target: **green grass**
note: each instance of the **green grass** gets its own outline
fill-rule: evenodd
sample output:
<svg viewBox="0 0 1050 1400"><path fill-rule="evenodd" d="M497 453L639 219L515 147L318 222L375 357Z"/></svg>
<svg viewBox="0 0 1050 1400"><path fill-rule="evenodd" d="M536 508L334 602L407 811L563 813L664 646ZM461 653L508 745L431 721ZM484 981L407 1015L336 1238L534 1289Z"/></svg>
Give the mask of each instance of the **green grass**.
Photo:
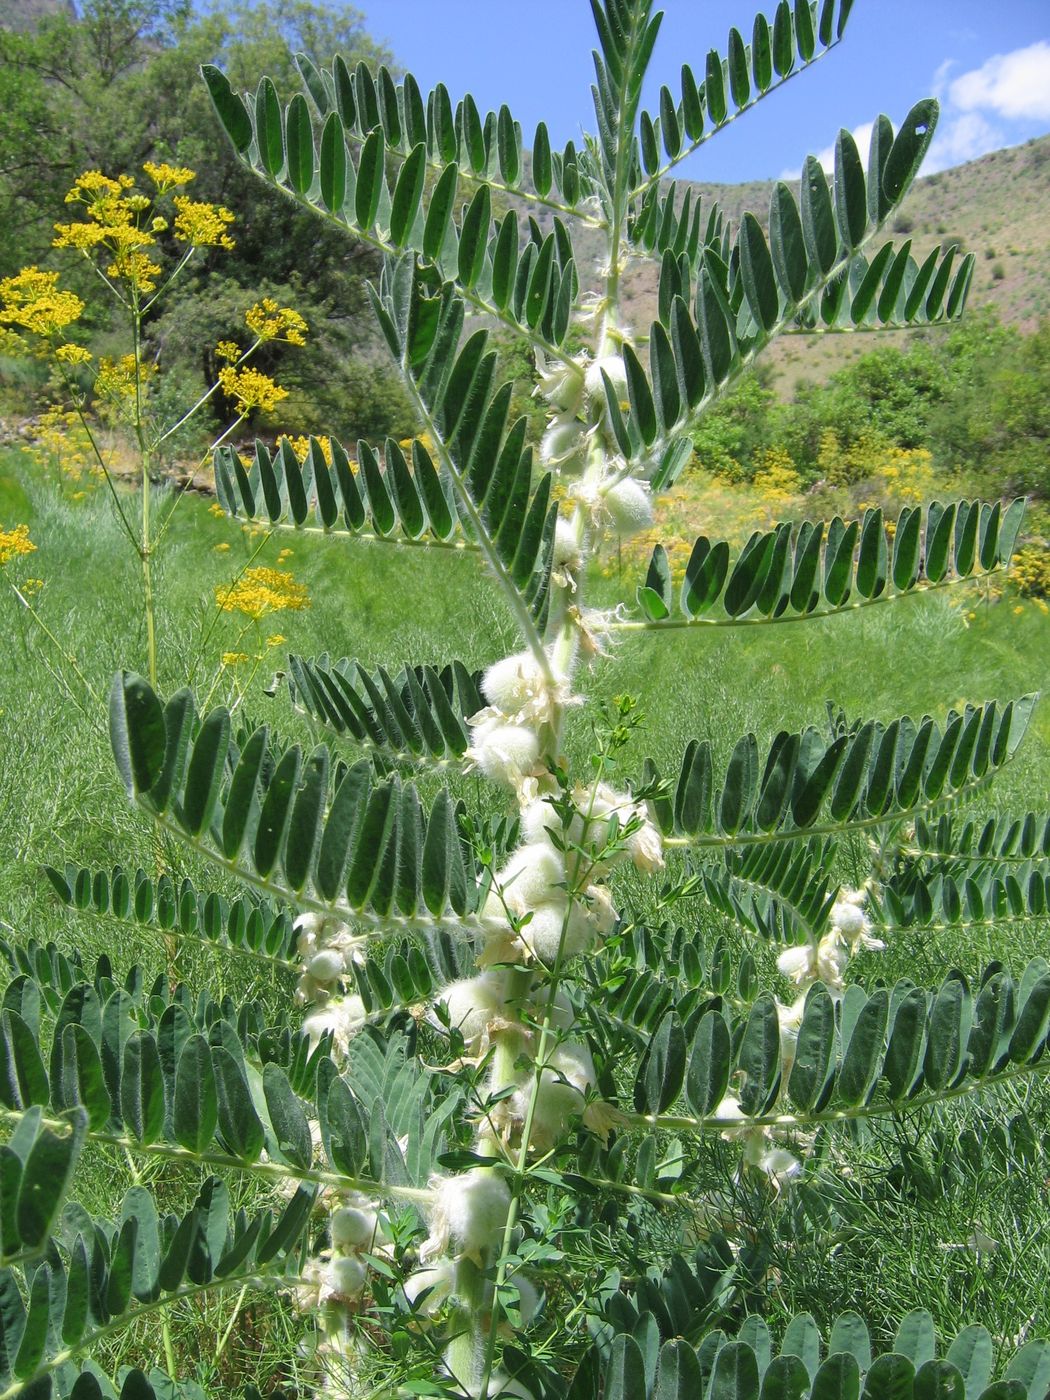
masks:
<svg viewBox="0 0 1050 1400"><path fill-rule="evenodd" d="M275 1007L290 990L239 961L187 942L169 946L121 926L59 909L39 871L44 862L153 867L158 855L146 824L126 803L110 756L103 701L114 670L146 664L139 575L102 490L77 501L57 494L18 453L0 457L0 528L25 520L39 549L18 567L46 581L34 604L95 693L86 696L55 649L6 590L0 596L6 662L0 669L0 824L8 857L0 871L0 921L9 940L52 939L91 962L105 951L120 977L135 960L212 992ZM776 1274L764 1305L773 1320L807 1309L825 1324L844 1307L857 1307L884 1338L902 1312L928 1306L945 1333L979 1319L1004 1341L1029 1329L1050 1295L1050 1216L1045 1197L1046 1153L968 1167L954 1147L967 1126L983 1140L1022 1108L1037 1119L1049 1106L1040 1082L941 1114L932 1132L928 1117L832 1146L838 1169L830 1175L840 1221L832 1235L794 1231L789 1203L777 1241ZM653 635L627 641L586 676L583 687L599 696L637 694L646 719L622 765L628 777L649 753L669 772L688 737L708 737L722 760L748 727L767 740L779 729L823 722L828 699L856 717L938 714L965 699L1008 698L1041 687L1050 668L1050 621L1030 603L1016 616L1012 599L986 605L968 588L964 607L934 596L806 624ZM165 539L157 570L161 692L170 693L195 669L195 688L295 736L311 737L284 697L263 693L286 650L354 656L369 664L451 660L479 667L513 647L513 632L496 594L471 557L275 534L255 561L273 565L282 546L294 551L283 565L309 586L312 608L263 620L258 637L237 640L237 622L227 614L215 629L215 589L229 582L262 540L209 513L205 500L187 497ZM860 968L861 976L935 981L953 964L972 974L993 957L1016 969L1048 945L1046 923L996 936L897 946ZM1050 788L1050 705L1038 709L1022 752L980 803L989 811L1044 810ZM247 1377L261 1347L289 1350L279 1339L294 1322L269 1302L241 1319L220 1373L232 1387L241 1356ZM80 1180L79 1195L91 1209L112 1209L114 1184L131 1184L127 1165L98 1153ZM252 651L279 630L287 645L270 649L242 703L219 660L225 650ZM159 853L170 868L212 886L221 883L173 844ZM595 580L593 600L607 607L630 595L636 580ZM153 1356L158 1338L145 1331L106 1361ZM175 1319L179 1357L192 1358L195 1315ZM577 761L589 751L587 722L581 718L568 744ZM967 1243L979 1230L999 1247L979 1257ZM169 1184L171 1209L192 1194L193 1182ZM773 976L773 953L759 949L762 976ZM890 1168L910 1134L907 1170ZM682 904L679 917L706 925L699 910ZM845 852L846 871L864 855L858 846Z"/></svg>

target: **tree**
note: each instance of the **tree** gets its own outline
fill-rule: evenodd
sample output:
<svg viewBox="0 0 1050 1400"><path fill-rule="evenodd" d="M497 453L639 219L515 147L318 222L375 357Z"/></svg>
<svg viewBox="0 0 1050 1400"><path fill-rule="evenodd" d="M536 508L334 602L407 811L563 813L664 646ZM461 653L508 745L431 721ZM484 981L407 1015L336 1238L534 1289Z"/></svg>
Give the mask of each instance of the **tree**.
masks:
<svg viewBox="0 0 1050 1400"><path fill-rule="evenodd" d="M474 676L458 663L372 670L328 657L291 660L289 694L327 739L307 754L264 728L238 733L222 708L199 717L188 690L164 700L138 675L116 676L109 720L126 792L153 822L246 887L237 900L128 873L52 872L60 896L249 957L297 983L307 1020L264 1026L255 1005L220 1007L159 982L151 995L92 990L68 963L33 959L5 998L3 1093L19 1128L5 1168L18 1207L5 1223L5 1253L50 1251L32 1278L10 1396L54 1373L63 1386L96 1336L172 1298L275 1283L295 1290L318 1327L313 1383L326 1393L636 1398L696 1394L854 1395L1042 1394L1048 1348L1031 1343L990 1391L992 1338L978 1325L939 1359L927 1314L903 1319L893 1351L873 1362L867 1328L850 1313L835 1324L826 1361L811 1317L793 1322L775 1360L763 1323L738 1317L768 1268L758 1236L725 1237L746 1191L756 1213L798 1200L797 1228L819 1230L835 1136L1031 1075L1042 1065L1050 1020L1050 975L1039 961L1018 979L994 965L976 986L954 971L936 988L860 986L852 958L902 930L958 929L1046 912L1045 819L959 824L954 809L1014 757L1033 700L965 706L944 719L851 722L833 711L827 728L738 740L726 764L694 739L667 777L649 762L628 789L618 775L637 711L625 696L599 714L584 699L590 657L636 635L827 616L1002 569L1009 561L1023 506L963 502L903 512L889 540L882 518L780 526L740 550L698 539L679 589L658 546L630 616L589 608L587 562L604 536L649 526L652 492L675 478L692 452L689 431L777 333L823 326L920 324L960 314L973 262L875 248L932 140L937 105L921 101L898 130L877 119L866 171L850 133L839 133L833 190L815 158L806 162L800 197L778 184L766 234L749 213L736 231L663 183L685 154L840 39L850 6L787 4L708 58L702 86L688 68L650 114L639 97L661 20L649 0L596 3L596 139L552 153L544 127L532 138L532 183L523 183L522 135L508 109L488 115L384 71L298 59L304 88L285 107L268 79L246 100L215 67L205 73L218 114L242 162L299 204L384 254L373 309L423 431L410 447L328 449L216 455L218 498L230 515L389 547L469 552L497 583L521 648ZM161 1220L146 1187L123 1204L120 1227L95 1228L81 1217L53 1241L55 1195L85 1140L287 1187L279 1211L230 1217L228 1185L212 1176L186 1216ZM468 314L508 327L533 344L548 412L538 477L483 328L464 330ZM672 919L688 898L778 946L787 1002ZM628 252L661 260L661 303L646 342L620 316L620 276ZM569 218L587 220L606 240L607 266L598 302L581 302ZM870 836L871 882L845 887L836 842ZM510 210L492 219L494 193L526 199L558 216L547 236ZM536 1275L557 1293L559 1307L536 1327ZM590 764L574 768L569 733L592 729ZM50 1046L36 1047L41 1003L57 1012ZM128 1396L165 1390L131 1372ZM1034 861L1031 880L1012 873L1014 856ZM591 349L565 350L582 324Z"/></svg>

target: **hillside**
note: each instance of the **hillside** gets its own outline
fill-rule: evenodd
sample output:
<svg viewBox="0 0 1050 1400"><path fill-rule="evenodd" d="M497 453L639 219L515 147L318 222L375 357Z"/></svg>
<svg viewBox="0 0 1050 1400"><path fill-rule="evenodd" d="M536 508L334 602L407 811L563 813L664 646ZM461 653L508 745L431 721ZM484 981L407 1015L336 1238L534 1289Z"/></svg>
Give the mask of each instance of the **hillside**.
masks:
<svg viewBox="0 0 1050 1400"><path fill-rule="evenodd" d="M1050 311L1050 135L917 180L892 225L895 239L912 238L915 252L922 257L936 245L959 244L964 252L975 251L977 259L969 303L970 309L992 304L1004 320L1030 329ZM865 334L783 338L766 356L777 374L777 388L787 397L800 380L826 377L833 369L870 348L871 338ZM692 185L707 207L718 202L735 223L745 209L752 209L764 220L774 182L751 182L737 185ZM625 308L637 327L647 327L655 312L656 267L640 260L630 267L625 278ZM588 254L585 238L581 242L582 262Z"/></svg>

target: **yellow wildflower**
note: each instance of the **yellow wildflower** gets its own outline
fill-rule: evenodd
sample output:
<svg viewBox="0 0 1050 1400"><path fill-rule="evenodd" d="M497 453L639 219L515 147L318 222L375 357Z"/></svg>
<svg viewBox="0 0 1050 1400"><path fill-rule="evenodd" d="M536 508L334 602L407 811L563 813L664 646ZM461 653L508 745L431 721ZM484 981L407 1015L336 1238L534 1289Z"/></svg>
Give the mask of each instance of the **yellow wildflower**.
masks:
<svg viewBox="0 0 1050 1400"><path fill-rule="evenodd" d="M65 198L66 203L80 202L86 199L93 200L102 195L120 196L123 191L132 187L134 182L131 176L122 175L115 179L105 176L98 170L93 169L84 172L79 176Z"/></svg>
<svg viewBox="0 0 1050 1400"><path fill-rule="evenodd" d="M23 581L21 585L22 592L27 596L32 596L39 592L45 583L42 579L34 578L28 578Z"/></svg>
<svg viewBox="0 0 1050 1400"><path fill-rule="evenodd" d="M245 316L246 326L262 341L281 339L298 346L304 345L308 327L304 318L291 308L281 307L273 298L267 297L247 310Z"/></svg>
<svg viewBox="0 0 1050 1400"><path fill-rule="evenodd" d="M282 645L286 640L284 635L277 633L267 637L266 642L267 647L276 647Z"/></svg>
<svg viewBox="0 0 1050 1400"><path fill-rule="evenodd" d="M234 242L226 231L227 226L234 221L234 215L223 206L189 200L186 196L175 196L174 201L177 212L173 235L179 240L197 247L219 246L229 250L234 248Z"/></svg>
<svg viewBox="0 0 1050 1400"><path fill-rule="evenodd" d="M264 567L248 568L231 586L218 586L215 591L217 607L226 612L237 611L256 619L268 614L286 610L297 611L311 606L306 586L296 581L290 572Z"/></svg>
<svg viewBox="0 0 1050 1400"><path fill-rule="evenodd" d="M145 162L142 167L144 171L155 184L160 194L168 193L171 189L186 185L196 178L196 171L183 167L176 167L164 162Z"/></svg>
<svg viewBox="0 0 1050 1400"><path fill-rule="evenodd" d="M84 499L87 494L85 490L80 490L73 493L71 499L77 501Z"/></svg>
<svg viewBox="0 0 1050 1400"><path fill-rule="evenodd" d="M95 392L98 397L115 402L128 401L135 398L137 385L141 383L145 388L145 381L158 370L156 365L146 364L137 367L135 356L129 353L116 360L102 356L95 384Z"/></svg>
<svg viewBox="0 0 1050 1400"><path fill-rule="evenodd" d="M294 551L291 549L286 547L281 549L278 555L278 563L282 562L293 556Z"/></svg>
<svg viewBox="0 0 1050 1400"><path fill-rule="evenodd" d="M13 558L34 552L37 547L29 538L28 525L23 523L8 531L0 530L0 566L6 565Z"/></svg>
<svg viewBox="0 0 1050 1400"><path fill-rule="evenodd" d="M255 408L270 413L281 400L287 397L287 391L278 385L268 376L254 369L236 369L228 365L219 371L219 382L225 394L234 401L238 413L246 414Z"/></svg>
<svg viewBox="0 0 1050 1400"><path fill-rule="evenodd" d="M215 354L217 358L232 362L238 360L242 353L238 345L232 341L224 340L217 343L215 350Z"/></svg>
<svg viewBox="0 0 1050 1400"><path fill-rule="evenodd" d="M0 280L0 324L14 325L48 338L78 319L84 310L84 302L73 293L58 289L58 273L45 272L32 265L11 277Z"/></svg>
<svg viewBox="0 0 1050 1400"><path fill-rule="evenodd" d="M230 546L229 542L224 541L216 544L213 548L215 552L225 552L229 550Z"/></svg>
<svg viewBox="0 0 1050 1400"><path fill-rule="evenodd" d="M155 290L156 280L160 275L162 268L141 251L121 248L107 270L109 277L125 280L138 291L147 294Z"/></svg>
<svg viewBox="0 0 1050 1400"><path fill-rule="evenodd" d="M248 654L241 652L227 652L222 654L222 662L223 666L230 667L239 665L249 661L251 658Z"/></svg>
<svg viewBox="0 0 1050 1400"><path fill-rule="evenodd" d="M152 219L150 225L151 232L156 233L160 233L166 231L169 226L168 220L159 216Z"/></svg>
<svg viewBox="0 0 1050 1400"><path fill-rule="evenodd" d="M86 348L72 343L66 343L57 347L55 355L58 360L71 364L83 364L91 361L93 355Z"/></svg>
<svg viewBox="0 0 1050 1400"><path fill-rule="evenodd" d="M210 514L219 518L224 518L226 513L221 505L217 501L211 503L208 508Z"/></svg>

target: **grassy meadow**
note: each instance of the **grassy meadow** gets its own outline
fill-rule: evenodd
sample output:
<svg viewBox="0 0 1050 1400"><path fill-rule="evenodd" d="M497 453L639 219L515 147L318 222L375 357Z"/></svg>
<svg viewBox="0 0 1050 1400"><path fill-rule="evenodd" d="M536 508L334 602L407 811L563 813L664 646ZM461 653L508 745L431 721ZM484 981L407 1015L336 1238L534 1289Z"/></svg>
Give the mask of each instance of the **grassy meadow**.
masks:
<svg viewBox="0 0 1050 1400"><path fill-rule="evenodd" d="M39 870L43 863L151 867L158 859L207 888L223 884L176 847L157 849L146 823L127 806L109 751L104 696L116 668L144 669L141 579L103 488L75 498L13 449L0 458L0 528L26 521L37 550L8 566L10 577L43 581L30 600L56 641L48 640L8 588L0 594L5 661L0 668L0 931L8 940L52 940L91 964L106 952L119 979L134 962L222 995L276 1005L291 985L237 958L60 909ZM283 691L264 693L288 651L352 656L369 665L460 659L475 668L505 653L514 640L509 620L471 557L277 532L269 539L215 515L206 499L191 494L182 500L162 541L157 570L161 692L167 694L191 679L198 696L312 742ZM634 694L645 717L622 768L627 777L648 753L668 772L690 736L708 737L723 759L746 728L768 741L778 729L823 722L827 699L852 716L943 715L948 705L1038 691L1050 673L1050 619L1034 604L969 586L821 621L630 637L594 666L586 684L597 695ZM944 1335L981 1320L1004 1345L1050 1326L1050 1160L1040 1142L996 1168L985 1161L967 1176L952 1148L967 1127L982 1136L1023 1107L1038 1121L1050 1102L1041 1078L1017 1090L940 1111L939 1117L889 1123L863 1140L835 1142L842 1198L853 1203L851 1228L796 1245L785 1228L765 1305L772 1322L807 1309L825 1326L844 1307L859 1310L882 1337L910 1307L928 1307ZM911 943L868 958L859 975L936 982L953 963L971 974L996 957L1013 969L1050 948L1050 927L1043 921L965 942ZM217 611L216 595L247 562L289 569L309 589L310 608L272 616L244 635L235 616ZM988 811L1045 810L1050 783L1050 705L1043 703L1017 759L980 801ZM219 1363L196 1357L197 1375L234 1383L271 1328L295 1327L276 1303L239 1318ZM127 1163L98 1154L81 1187L86 1206L112 1209L114 1174L132 1179ZM590 602L610 607L633 594L638 571L612 563L593 583ZM142 1328L127 1335L113 1360L156 1353L157 1338ZM880 1132L915 1164L891 1173ZM776 981L771 949L756 951L766 986ZM587 721L569 741L577 759L588 753ZM963 1171L962 1185L942 1194L939 1172ZM677 918L714 921L685 903ZM263 660L222 664L231 652ZM173 498L161 496L157 515L163 520ZM856 852L842 853L847 878Z"/></svg>

